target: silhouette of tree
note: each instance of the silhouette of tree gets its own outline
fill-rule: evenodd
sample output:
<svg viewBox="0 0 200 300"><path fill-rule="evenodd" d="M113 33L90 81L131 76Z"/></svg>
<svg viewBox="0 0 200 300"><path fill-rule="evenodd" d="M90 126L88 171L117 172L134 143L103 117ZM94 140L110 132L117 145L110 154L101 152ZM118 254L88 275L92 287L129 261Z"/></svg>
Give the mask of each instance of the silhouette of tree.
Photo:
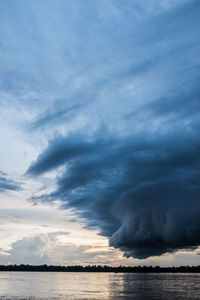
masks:
<svg viewBox="0 0 200 300"><path fill-rule="evenodd" d="M0 271L17 271L22 272L20 271L33 272L104 272L127 273L200 273L200 266L180 266L174 267L146 266L121 266L121 265L116 267L104 265L105 266L99 265L93 265L83 266L79 265L69 266L63 266L45 265L47 264L41 265L28 265L22 264L18 265L0 265Z"/></svg>

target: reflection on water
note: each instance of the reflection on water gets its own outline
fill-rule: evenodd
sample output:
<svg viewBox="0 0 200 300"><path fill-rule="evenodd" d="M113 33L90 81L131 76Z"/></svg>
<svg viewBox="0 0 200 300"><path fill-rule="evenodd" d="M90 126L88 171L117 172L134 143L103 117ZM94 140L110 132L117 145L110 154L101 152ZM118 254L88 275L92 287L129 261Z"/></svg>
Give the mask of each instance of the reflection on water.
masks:
<svg viewBox="0 0 200 300"><path fill-rule="evenodd" d="M51 300L55 299L59 300L68 299L133 299L138 300L169 299L179 299L183 300L192 299L200 299L200 275L196 274L143 274L99 273L41 273L37 272L33 273L29 272L0 272L0 299L25 300Z"/></svg>

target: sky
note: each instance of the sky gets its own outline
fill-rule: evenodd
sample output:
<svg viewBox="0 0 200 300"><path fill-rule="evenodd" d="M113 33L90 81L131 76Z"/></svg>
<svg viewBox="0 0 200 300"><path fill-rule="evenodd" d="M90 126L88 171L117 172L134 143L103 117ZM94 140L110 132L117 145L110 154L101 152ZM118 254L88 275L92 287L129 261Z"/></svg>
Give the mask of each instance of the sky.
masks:
<svg viewBox="0 0 200 300"><path fill-rule="evenodd" d="M196 265L200 264L200 149L200 55L200 0L194 0L35 0L8 0L0 2L0 194L0 264L22 263L39 264L85 265L89 264L130 265Z"/></svg>

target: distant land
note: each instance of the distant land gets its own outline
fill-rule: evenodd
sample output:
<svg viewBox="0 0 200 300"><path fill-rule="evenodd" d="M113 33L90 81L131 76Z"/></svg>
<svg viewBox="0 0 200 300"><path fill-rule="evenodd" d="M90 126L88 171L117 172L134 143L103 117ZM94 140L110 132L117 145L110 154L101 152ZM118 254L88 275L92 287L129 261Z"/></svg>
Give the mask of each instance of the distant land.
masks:
<svg viewBox="0 0 200 300"><path fill-rule="evenodd" d="M103 272L126 273L200 273L200 266L178 266L174 267L174 266L170 267L150 266L119 266L115 267L111 266L92 265L84 266L77 265L71 266L63 266L45 265L47 264L41 265L29 265L22 264L18 265L0 265L0 271L10 271L25 272L23 271L32 272Z"/></svg>

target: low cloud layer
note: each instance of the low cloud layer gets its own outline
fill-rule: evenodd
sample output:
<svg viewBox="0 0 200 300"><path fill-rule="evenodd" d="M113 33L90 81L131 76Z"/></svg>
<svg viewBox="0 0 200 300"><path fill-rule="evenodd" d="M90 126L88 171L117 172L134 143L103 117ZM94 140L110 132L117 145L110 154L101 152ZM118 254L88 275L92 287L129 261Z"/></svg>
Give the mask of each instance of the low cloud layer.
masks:
<svg viewBox="0 0 200 300"><path fill-rule="evenodd" d="M119 254L114 250L103 246L79 245L67 242L68 232L52 232L47 234L40 234L23 238L11 243L10 250L4 250L0 248L0 264L6 264L10 263L15 264L31 264L35 265L42 264L66 265L83 264L103 264L107 263L108 264L112 263L113 258L119 259Z"/></svg>

